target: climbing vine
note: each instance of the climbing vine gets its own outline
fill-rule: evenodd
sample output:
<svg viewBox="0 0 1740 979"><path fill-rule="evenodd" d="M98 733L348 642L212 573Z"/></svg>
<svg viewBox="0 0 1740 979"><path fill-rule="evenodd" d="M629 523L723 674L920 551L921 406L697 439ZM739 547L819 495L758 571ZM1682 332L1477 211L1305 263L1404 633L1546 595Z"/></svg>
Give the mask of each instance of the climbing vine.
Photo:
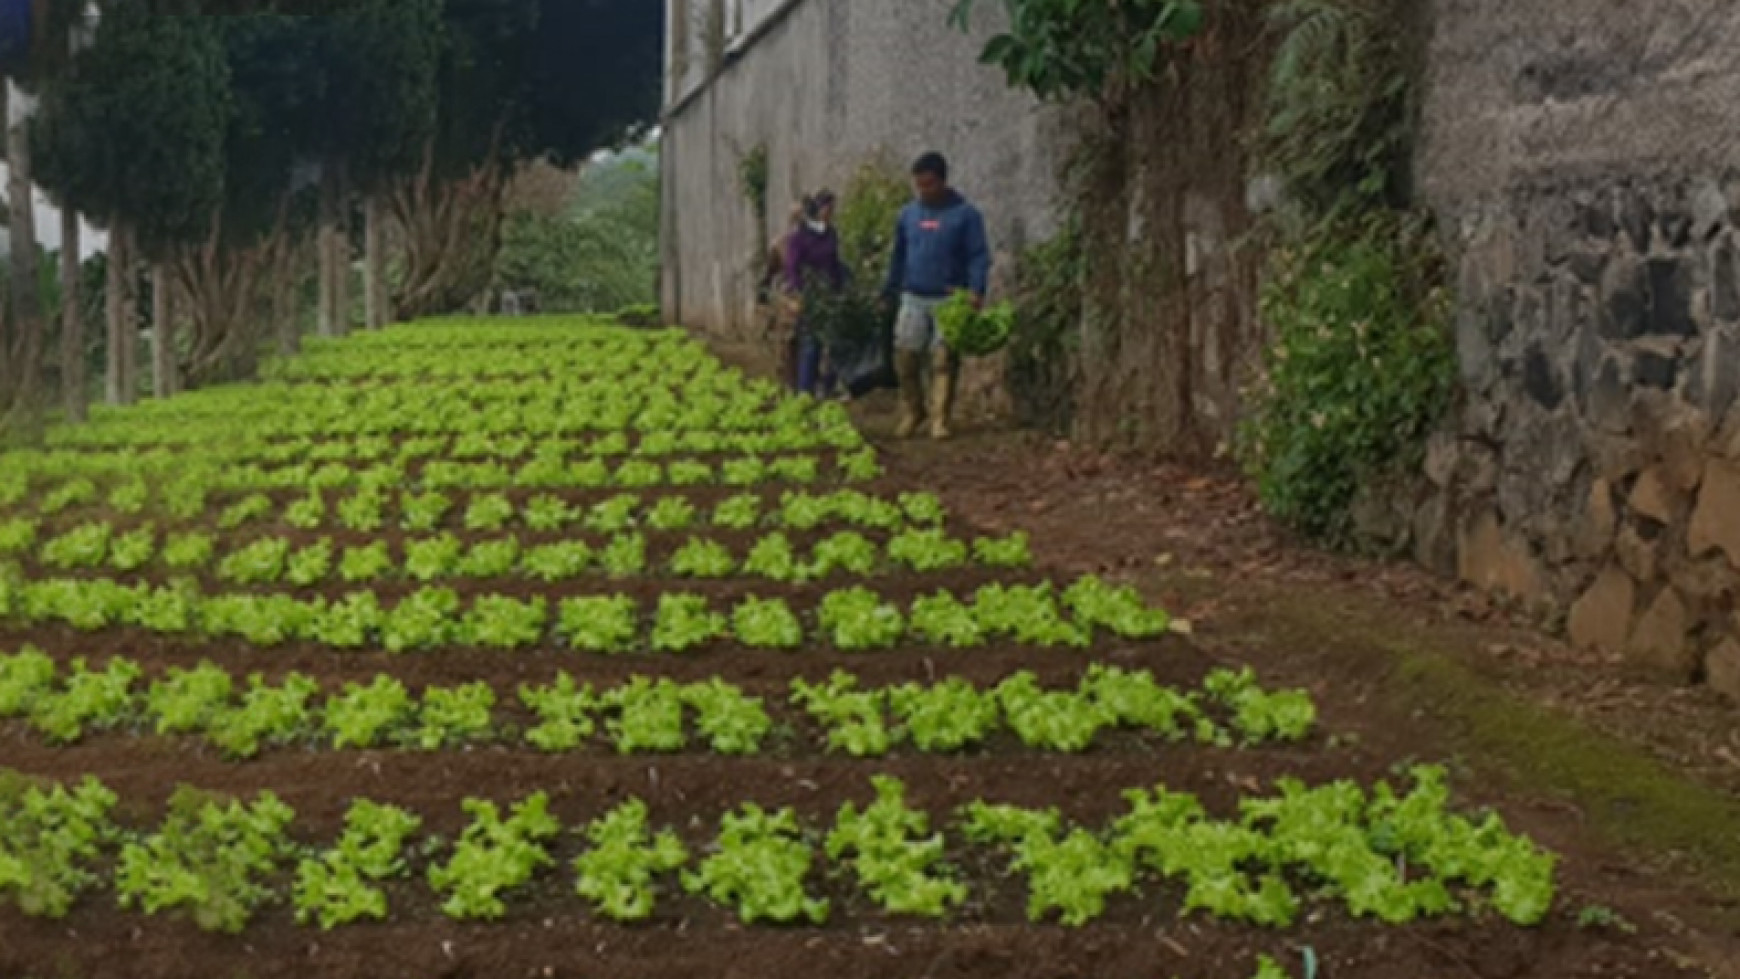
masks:
<svg viewBox="0 0 1740 979"><path fill-rule="evenodd" d="M1090 3L1079 0L1004 0L1009 30L992 38L982 52L981 61L1003 68L1012 87L1029 90L1042 99L1055 100L1086 97L1104 105L1121 103L1133 90L1154 79L1166 48L1195 36L1203 28L1204 10L1198 0L1126 0L1110 3ZM957 0L950 23L966 29L978 0Z"/></svg>
<svg viewBox="0 0 1740 979"><path fill-rule="evenodd" d="M765 221L768 214L770 183L770 158L766 144L759 144L741 155L738 164L738 176L740 189L758 217Z"/></svg>
<svg viewBox="0 0 1740 979"><path fill-rule="evenodd" d="M1284 0L1270 7L1269 22L1282 36L1268 86L1264 157L1285 188L1285 202L1269 222L1275 239L1259 305L1274 339L1244 427L1242 453L1268 510L1288 523L1333 545L1359 544L1350 512L1361 491L1418 465L1426 437L1443 417L1455 393L1455 365L1444 264L1427 216L1409 206L1406 177L1413 134L1412 88L1398 0Z"/></svg>

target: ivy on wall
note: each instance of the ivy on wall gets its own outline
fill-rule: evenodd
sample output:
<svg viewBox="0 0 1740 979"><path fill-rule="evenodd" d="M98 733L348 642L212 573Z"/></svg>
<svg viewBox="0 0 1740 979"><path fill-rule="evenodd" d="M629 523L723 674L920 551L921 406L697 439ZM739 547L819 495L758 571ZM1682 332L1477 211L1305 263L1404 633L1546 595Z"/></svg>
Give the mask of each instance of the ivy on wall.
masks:
<svg viewBox="0 0 1740 979"><path fill-rule="evenodd" d="M1028 90L1044 100L1087 98L1103 104L1115 104L1155 78L1165 48L1195 36L1203 28L1204 10L1198 0L1126 0L1109 4L1078 0L1003 0L1009 28L989 41L982 54L982 62L1003 68L1012 87ZM965 29L978 0L958 0L951 14L951 24Z"/></svg>
<svg viewBox="0 0 1740 979"><path fill-rule="evenodd" d="M1404 20L1397 0L1282 0L1269 8L1269 21L1282 36L1268 87L1264 158L1285 187L1285 202L1270 221L1274 242L1262 289L1261 316L1274 335L1263 379L1252 393L1241 452L1267 510L1307 534L1339 547L1360 544L1350 513L1362 490L1418 467L1428 437L1454 399L1456 369L1444 265L1428 215L1409 206L1407 172L1413 136L1412 80L1404 43Z"/></svg>

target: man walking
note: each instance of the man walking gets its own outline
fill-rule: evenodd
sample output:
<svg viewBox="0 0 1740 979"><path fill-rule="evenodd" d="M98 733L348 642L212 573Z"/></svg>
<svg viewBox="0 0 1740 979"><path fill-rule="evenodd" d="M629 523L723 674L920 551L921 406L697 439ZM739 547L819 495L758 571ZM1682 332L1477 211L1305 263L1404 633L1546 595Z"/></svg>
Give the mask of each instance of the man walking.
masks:
<svg viewBox="0 0 1740 979"><path fill-rule="evenodd" d="M942 155L928 152L911 167L915 198L902 212L897 225L885 296L900 303L894 338L896 370L900 394L899 438L910 438L929 416L931 437L938 440L949 438L949 420L960 363L958 356L947 348L934 319L937 308L957 291L967 290L978 304L985 298L991 265L991 255L983 218L979 211L949 185L949 165ZM928 407L924 382L927 365L930 375Z"/></svg>

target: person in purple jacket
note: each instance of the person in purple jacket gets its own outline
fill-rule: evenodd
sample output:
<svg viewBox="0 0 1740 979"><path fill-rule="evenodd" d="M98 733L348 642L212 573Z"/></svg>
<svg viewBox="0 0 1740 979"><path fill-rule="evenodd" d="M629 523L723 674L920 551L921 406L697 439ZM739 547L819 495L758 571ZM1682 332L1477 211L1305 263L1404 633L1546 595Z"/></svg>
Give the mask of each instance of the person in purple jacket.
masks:
<svg viewBox="0 0 1740 979"><path fill-rule="evenodd" d="M893 254L884 290L886 301L899 303L894 335L895 365L900 391L900 418L896 435L909 439L926 419L925 367L930 373L928 414L932 439L943 440L950 436L949 422L959 370L959 357L947 348L934 319L938 307L958 291L969 291L975 303L982 304L988 285L992 259L984 220L980 212L949 184L949 164L941 154L929 153L919 158L911 169L916 199L901 212L896 229Z"/></svg>
<svg viewBox="0 0 1740 979"><path fill-rule="evenodd" d="M833 193L824 190L804 200L802 221L788 240L785 259L785 286L791 294L799 297L807 305L818 295L839 293L847 287L849 272L841 256L838 233L832 222L836 202ZM797 326L797 390L818 397L826 396L834 386L835 379L828 361L826 344L813 315L807 310Z"/></svg>

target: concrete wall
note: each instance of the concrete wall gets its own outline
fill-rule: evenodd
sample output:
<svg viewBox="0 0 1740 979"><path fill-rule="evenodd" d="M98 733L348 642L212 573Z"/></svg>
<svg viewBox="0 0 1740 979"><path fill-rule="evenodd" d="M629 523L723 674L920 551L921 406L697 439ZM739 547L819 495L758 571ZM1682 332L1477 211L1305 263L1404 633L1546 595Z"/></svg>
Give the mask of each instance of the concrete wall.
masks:
<svg viewBox="0 0 1740 979"><path fill-rule="evenodd" d="M1454 249L1458 307L1456 332L1467 401L1453 429L1435 441L1427 469L1435 488L1414 516L1421 557L1479 583L1570 607L1570 632L1581 644L1628 651L1642 664L1707 679L1740 697L1740 625L1734 605L1740 574L1740 259L1740 4L1720 0L1434 0L1420 182Z"/></svg>
<svg viewBox="0 0 1740 979"><path fill-rule="evenodd" d="M664 298L667 318L724 335L740 334L752 325L758 218L740 187L737 167L744 153L765 144L771 164L767 235L777 234L793 200L825 185L838 190L864 162L879 158L900 169L920 152L934 148L947 154L955 166L955 184L985 210L1001 267L1007 273L1013 251L1052 234L1057 166L1071 142L1060 132L1068 121L1008 89L1000 75L976 63L985 33L970 37L947 28L950 0L804 0L778 7L759 32L712 80L672 106L664 126L666 228ZM986 28L997 5L986 4Z"/></svg>

